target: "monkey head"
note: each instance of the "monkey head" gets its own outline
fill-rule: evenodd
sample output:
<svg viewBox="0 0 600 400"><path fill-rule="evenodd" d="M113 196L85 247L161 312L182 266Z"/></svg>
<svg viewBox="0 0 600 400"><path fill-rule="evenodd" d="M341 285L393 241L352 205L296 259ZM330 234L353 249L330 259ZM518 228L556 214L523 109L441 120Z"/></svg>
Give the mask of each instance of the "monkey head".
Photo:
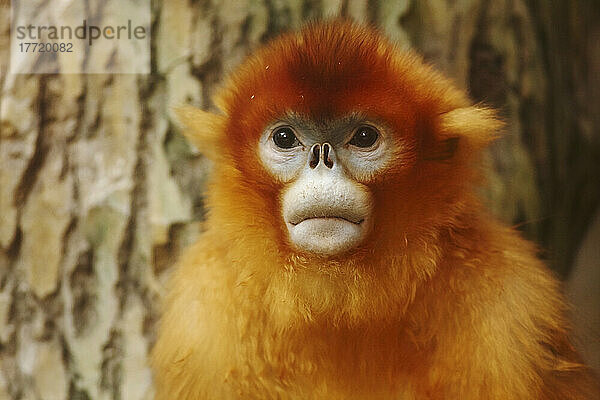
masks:
<svg viewBox="0 0 600 400"><path fill-rule="evenodd" d="M438 208L440 198L447 196L446 206L453 207L458 187L469 180L469 173L462 167L478 144L486 142L497 124L488 111L470 106L466 96L412 53L398 50L375 31L346 22L311 25L299 33L284 35L258 51L237 70L217 96L216 103L225 115L208 114L188 109L179 114L191 129L191 137L207 155L218 158L241 173L237 184L244 185L246 193L235 199L246 202L254 218L269 212L278 217L274 227L280 236L280 242L293 251L335 257L361 248L372 247L379 227L392 226L394 231L416 229L443 210L424 210L432 202ZM260 193L252 200L247 199L250 192ZM454 182L450 175L462 177ZM273 226L273 218L264 225ZM257 197L264 204L254 204ZM222 184L235 185L231 180Z"/></svg>
<svg viewBox="0 0 600 400"><path fill-rule="evenodd" d="M293 299L304 299L314 311L318 302L365 315L374 304L366 302L363 310L348 299L368 298L375 290L381 293L380 298L409 298L417 283L434 273L439 252L434 240L456 215L472 204L472 187L479 174L474 162L482 147L489 142L500 125L490 111L472 105L465 94L411 52L399 50L376 31L349 22L341 21L309 25L299 32L282 35L254 53L232 74L214 100L221 113L215 114L187 107L179 111L180 120L188 127L187 134L200 150L214 160L213 178L207 193L208 220L230 244L231 259L242 260L250 253L261 254L265 270L286 271L281 284L289 286L279 294L305 290ZM385 294L385 285L389 291L405 290L405 296ZM302 274L313 274L301 283L294 281ZM324 287L331 285L331 296Z"/></svg>

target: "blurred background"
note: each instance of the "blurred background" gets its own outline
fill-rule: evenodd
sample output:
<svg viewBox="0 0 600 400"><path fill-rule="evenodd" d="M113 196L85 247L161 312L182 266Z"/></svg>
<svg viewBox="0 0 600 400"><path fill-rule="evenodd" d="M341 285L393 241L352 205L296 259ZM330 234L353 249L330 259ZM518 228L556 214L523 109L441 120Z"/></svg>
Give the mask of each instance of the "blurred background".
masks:
<svg viewBox="0 0 600 400"><path fill-rule="evenodd" d="M342 15L377 26L402 47L413 48L471 94L472 100L496 107L507 124L504 136L493 145L486 157L489 184L481 193L497 216L540 245L542 257L565 284L565 290L574 306L573 316L580 349L589 363L600 369L600 3L596 0L397 0L188 0L152 1L151 74L57 74L36 75L8 74L10 2L0 0L0 399L144 399L152 397L151 378L147 355L153 343L163 282L182 248L194 241L202 229L204 184L211 165L183 139L174 122L171 106L187 103L211 110L211 95L227 74L258 46L281 32L301 26L304 20ZM31 1L31 7L53 7L54 1ZM88 11L102 22L102 9Z"/></svg>

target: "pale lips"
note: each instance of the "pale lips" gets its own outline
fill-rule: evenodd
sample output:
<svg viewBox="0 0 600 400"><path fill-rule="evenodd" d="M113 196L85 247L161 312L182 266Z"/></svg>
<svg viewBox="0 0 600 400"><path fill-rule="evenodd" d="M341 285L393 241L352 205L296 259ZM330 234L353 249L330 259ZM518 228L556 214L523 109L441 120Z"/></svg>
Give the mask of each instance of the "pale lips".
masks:
<svg viewBox="0 0 600 400"><path fill-rule="evenodd" d="M365 217L359 216L357 212L348 212L353 209L338 210L332 209L325 210L324 208L316 212L313 208L312 212L295 213L286 221L291 243L297 248L307 252L330 256L336 255L356 246L363 240L368 230Z"/></svg>
<svg viewBox="0 0 600 400"><path fill-rule="evenodd" d="M342 220L357 225L359 225L363 223L365 219L362 215L354 210L347 208L332 209L329 207L315 206L317 207L303 208L297 209L291 212L289 216L286 219L288 224L295 226L305 221L314 219L327 220Z"/></svg>
<svg viewBox="0 0 600 400"><path fill-rule="evenodd" d="M343 217L337 216L319 216L317 217L310 217L306 218L294 223L295 222L287 222L291 225L295 226L309 220L321 220L325 221L330 220L338 220L348 222L353 224L358 225L362 224L364 222L364 218L356 222Z"/></svg>

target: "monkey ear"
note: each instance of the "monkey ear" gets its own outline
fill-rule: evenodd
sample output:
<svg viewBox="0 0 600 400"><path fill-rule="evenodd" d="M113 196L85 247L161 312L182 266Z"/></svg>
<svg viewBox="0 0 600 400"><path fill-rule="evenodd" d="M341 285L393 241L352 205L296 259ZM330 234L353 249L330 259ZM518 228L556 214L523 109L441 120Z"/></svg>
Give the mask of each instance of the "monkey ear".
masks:
<svg viewBox="0 0 600 400"><path fill-rule="evenodd" d="M203 154L212 159L216 159L222 151L220 151L222 134L225 128L226 118L223 116L202 110L192 106L186 105L174 109L177 120L181 125L183 134L188 140L192 144Z"/></svg>
<svg viewBox="0 0 600 400"><path fill-rule="evenodd" d="M433 144L427 152L426 160L446 160L452 158L460 146L468 146L472 149L482 148L497 137L503 124L496 116L493 110L474 106L469 107L459 108L440 115L437 130L438 131Z"/></svg>

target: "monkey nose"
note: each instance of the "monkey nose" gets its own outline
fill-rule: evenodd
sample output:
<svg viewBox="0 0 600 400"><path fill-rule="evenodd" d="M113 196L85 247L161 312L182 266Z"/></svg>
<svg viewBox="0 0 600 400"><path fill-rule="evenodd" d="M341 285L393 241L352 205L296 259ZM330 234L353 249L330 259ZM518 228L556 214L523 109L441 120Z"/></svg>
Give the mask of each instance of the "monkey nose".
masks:
<svg viewBox="0 0 600 400"><path fill-rule="evenodd" d="M334 158L333 149L329 143L324 143L322 147L322 160L326 167L330 168L329 169L333 168L334 162Z"/></svg>
<svg viewBox="0 0 600 400"><path fill-rule="evenodd" d="M309 165L311 169L315 169L320 162L320 152L321 148L320 144L317 143L312 146L310 150L309 159Z"/></svg>
<svg viewBox="0 0 600 400"><path fill-rule="evenodd" d="M329 143L325 143L322 145L317 143L312 146L310 150L309 159L309 165L311 169L315 169L321 164L330 169L332 169L334 165L335 159L334 152L332 147Z"/></svg>

